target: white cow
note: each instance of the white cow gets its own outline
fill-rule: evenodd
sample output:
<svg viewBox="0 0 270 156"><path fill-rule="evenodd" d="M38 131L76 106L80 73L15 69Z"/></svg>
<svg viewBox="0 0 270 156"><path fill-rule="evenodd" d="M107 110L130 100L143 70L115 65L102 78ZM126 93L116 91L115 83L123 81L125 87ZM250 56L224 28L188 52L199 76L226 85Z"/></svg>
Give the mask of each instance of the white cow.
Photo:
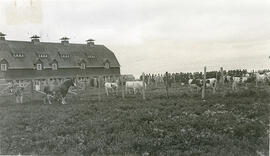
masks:
<svg viewBox="0 0 270 156"><path fill-rule="evenodd" d="M233 77L232 90L237 90L237 86L241 84L246 84L247 86L247 82L249 78L250 77L244 76L242 77Z"/></svg>
<svg viewBox="0 0 270 156"><path fill-rule="evenodd" d="M266 79L269 83L270 77L270 72L267 72L265 73Z"/></svg>
<svg viewBox="0 0 270 156"><path fill-rule="evenodd" d="M207 79L206 80L206 88L210 88L213 89L213 92L216 92L217 80L216 78L209 78Z"/></svg>
<svg viewBox="0 0 270 156"><path fill-rule="evenodd" d="M265 82L267 78L267 74L262 74L256 73L256 82L260 82L264 83Z"/></svg>
<svg viewBox="0 0 270 156"><path fill-rule="evenodd" d="M232 77L228 75L224 77L224 82L226 83L230 83L231 81L231 79Z"/></svg>
<svg viewBox="0 0 270 156"><path fill-rule="evenodd" d="M105 82L105 86L104 84L105 88L105 90L108 97L109 93L109 90L111 90L115 92L117 92L118 88L118 84L116 83Z"/></svg>
<svg viewBox="0 0 270 156"><path fill-rule="evenodd" d="M243 78L239 77L233 77L232 88L232 90L237 90L237 86L241 83L242 80L241 79Z"/></svg>
<svg viewBox="0 0 270 156"><path fill-rule="evenodd" d="M215 78L208 78L210 79L206 79L206 87L210 87L211 88L216 87L217 81L217 79Z"/></svg>
<svg viewBox="0 0 270 156"><path fill-rule="evenodd" d="M145 88L146 90L146 83L142 81L126 81L126 86L125 90L127 94L128 90L128 89L132 89L134 93L135 94L136 94L136 90L141 90L142 92L143 86L144 84L145 86L144 90Z"/></svg>

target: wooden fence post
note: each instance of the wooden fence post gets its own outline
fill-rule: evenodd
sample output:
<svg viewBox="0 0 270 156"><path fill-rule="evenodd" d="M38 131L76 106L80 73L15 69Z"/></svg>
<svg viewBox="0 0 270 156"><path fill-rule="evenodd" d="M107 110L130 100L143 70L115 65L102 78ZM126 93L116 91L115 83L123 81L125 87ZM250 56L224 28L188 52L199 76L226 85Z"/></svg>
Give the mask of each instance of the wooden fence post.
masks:
<svg viewBox="0 0 270 156"><path fill-rule="evenodd" d="M84 90L86 90L87 86L86 88L87 85L87 81L86 83L87 79L85 76L84 81Z"/></svg>
<svg viewBox="0 0 270 156"><path fill-rule="evenodd" d="M221 79L220 77L221 83L223 86L224 84L224 76L223 67L221 67L220 69L221 75Z"/></svg>
<svg viewBox="0 0 270 156"><path fill-rule="evenodd" d="M166 97L169 98L169 89L168 91L169 83L168 85L169 81L169 75L167 71L165 74L165 79L166 83L165 81L166 93Z"/></svg>
<svg viewBox="0 0 270 156"><path fill-rule="evenodd" d="M143 71L142 76L143 86L142 90L142 94L144 101L145 99L145 75Z"/></svg>
<svg viewBox="0 0 270 156"><path fill-rule="evenodd" d="M98 77L98 101L101 101L101 94L100 96L101 92L100 94L101 90L101 81L100 83L101 80L99 75Z"/></svg>
<svg viewBox="0 0 270 156"><path fill-rule="evenodd" d="M33 97L33 80L30 80L30 98L31 102L30 102L32 105Z"/></svg>
<svg viewBox="0 0 270 156"><path fill-rule="evenodd" d="M126 98L125 97L125 90L123 82L124 80L122 76L120 76L121 88L122 95L122 99Z"/></svg>
<svg viewBox="0 0 270 156"><path fill-rule="evenodd" d="M77 88L76 86L77 92L78 94L79 90L79 78L77 73L76 78L76 82Z"/></svg>
<svg viewBox="0 0 270 156"><path fill-rule="evenodd" d="M202 93L202 99L205 100L205 92L206 78L206 65L204 68L203 84Z"/></svg>
<svg viewBox="0 0 270 156"><path fill-rule="evenodd" d="M155 86L157 89L158 85L158 77L159 76L155 75Z"/></svg>

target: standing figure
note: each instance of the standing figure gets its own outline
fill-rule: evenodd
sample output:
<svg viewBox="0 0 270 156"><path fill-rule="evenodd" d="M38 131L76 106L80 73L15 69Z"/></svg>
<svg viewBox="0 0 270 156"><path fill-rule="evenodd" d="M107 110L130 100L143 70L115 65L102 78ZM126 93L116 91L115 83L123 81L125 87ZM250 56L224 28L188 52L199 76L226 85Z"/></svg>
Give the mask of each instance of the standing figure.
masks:
<svg viewBox="0 0 270 156"><path fill-rule="evenodd" d="M16 104L20 103L21 105L23 102L23 92L24 88L19 86L18 85L15 89L14 94L16 98Z"/></svg>

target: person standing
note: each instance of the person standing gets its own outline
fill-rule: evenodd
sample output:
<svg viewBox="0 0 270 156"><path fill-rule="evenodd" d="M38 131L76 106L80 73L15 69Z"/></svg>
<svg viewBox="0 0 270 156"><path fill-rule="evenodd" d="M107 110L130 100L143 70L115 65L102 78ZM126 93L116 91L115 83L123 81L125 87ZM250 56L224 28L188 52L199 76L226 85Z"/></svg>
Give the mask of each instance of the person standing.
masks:
<svg viewBox="0 0 270 156"><path fill-rule="evenodd" d="M20 103L21 105L23 102L23 92L24 88L19 86L17 86L14 93L16 98L16 104Z"/></svg>

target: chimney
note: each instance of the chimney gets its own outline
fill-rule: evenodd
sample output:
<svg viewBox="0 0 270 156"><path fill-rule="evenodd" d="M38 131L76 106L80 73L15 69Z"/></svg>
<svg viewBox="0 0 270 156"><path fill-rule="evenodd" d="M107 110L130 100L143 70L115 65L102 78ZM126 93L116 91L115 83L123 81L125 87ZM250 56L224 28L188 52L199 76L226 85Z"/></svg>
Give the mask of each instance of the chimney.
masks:
<svg viewBox="0 0 270 156"><path fill-rule="evenodd" d="M40 42L39 38L41 38L39 36L35 35L31 36L33 37L29 37L31 38L31 42L33 42L35 44Z"/></svg>
<svg viewBox="0 0 270 156"><path fill-rule="evenodd" d="M5 40L5 38L6 34L3 34L1 31L0 34L0 40Z"/></svg>
<svg viewBox="0 0 270 156"><path fill-rule="evenodd" d="M94 45L94 41L96 40L93 39L90 39L86 40L88 46L93 46Z"/></svg>
<svg viewBox="0 0 270 156"><path fill-rule="evenodd" d="M65 44L69 44L69 39L71 39L67 37L63 37L60 39L62 44L67 45Z"/></svg>

